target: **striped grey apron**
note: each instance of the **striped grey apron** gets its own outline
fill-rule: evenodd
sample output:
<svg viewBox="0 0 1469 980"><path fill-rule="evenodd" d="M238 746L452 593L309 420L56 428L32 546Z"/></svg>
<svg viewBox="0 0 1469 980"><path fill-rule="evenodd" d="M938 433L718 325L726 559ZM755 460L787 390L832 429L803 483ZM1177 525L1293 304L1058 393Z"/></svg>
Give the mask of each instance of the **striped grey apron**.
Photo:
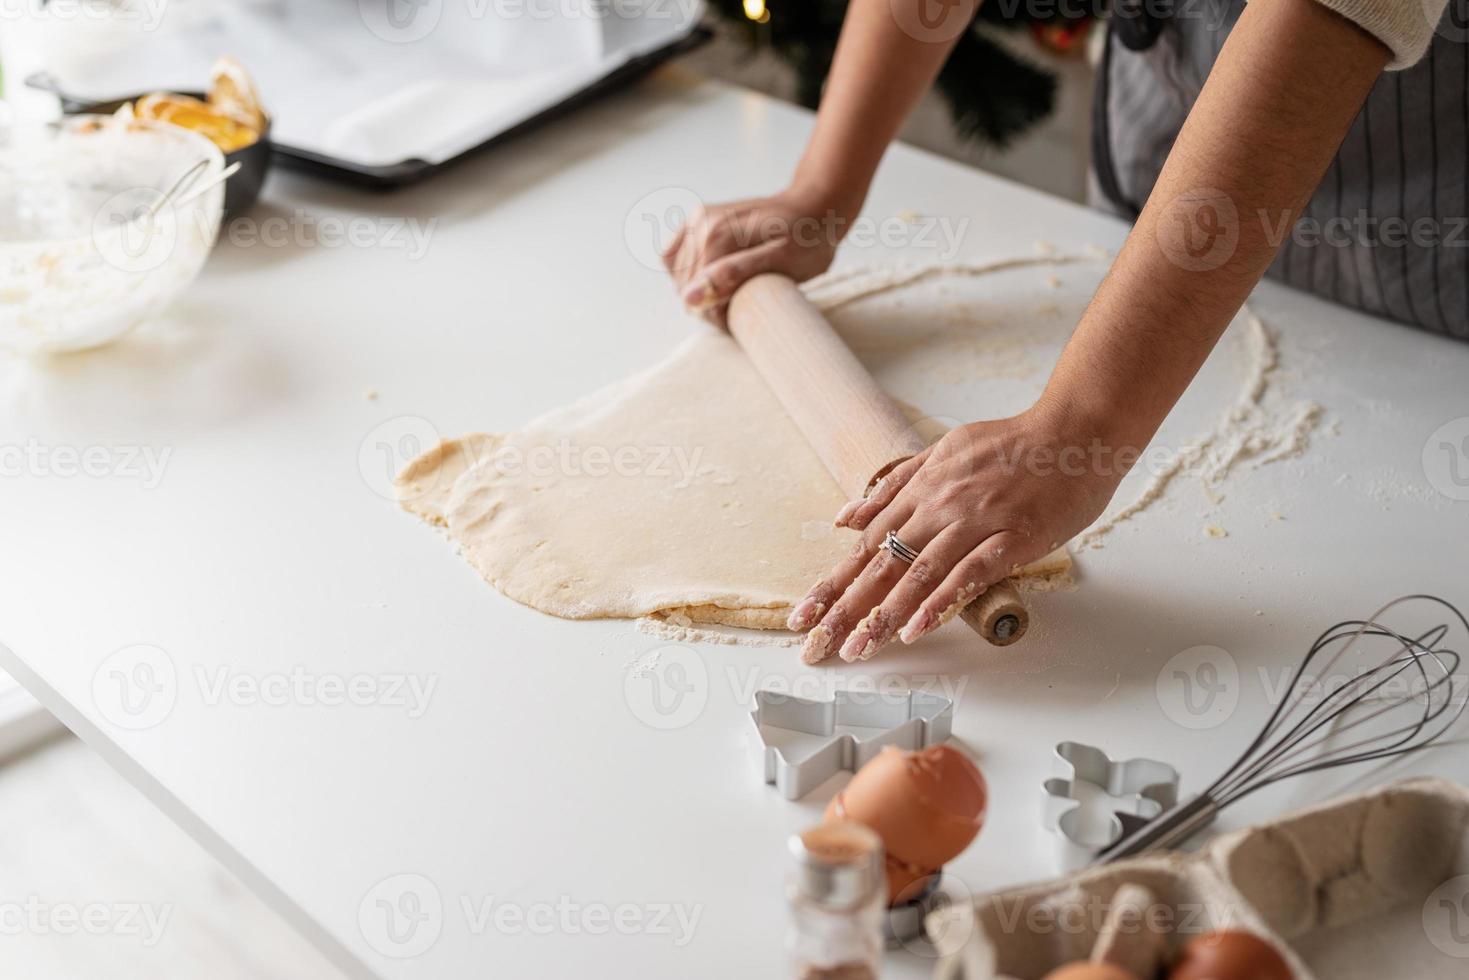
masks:
<svg viewBox="0 0 1469 980"><path fill-rule="evenodd" d="M1469 57L1469 0L1452 0L1425 57L1407 70L1383 73L1295 228L1277 230L1285 241L1268 275L1348 306L1461 339L1469 339ZM1243 0L1178 0L1168 17L1150 16L1136 9L1140 0L1119 0L1109 27L1095 101L1093 197L1099 205L1136 219L1227 35L1243 10ZM1154 10L1160 5L1151 0L1142 6Z"/></svg>

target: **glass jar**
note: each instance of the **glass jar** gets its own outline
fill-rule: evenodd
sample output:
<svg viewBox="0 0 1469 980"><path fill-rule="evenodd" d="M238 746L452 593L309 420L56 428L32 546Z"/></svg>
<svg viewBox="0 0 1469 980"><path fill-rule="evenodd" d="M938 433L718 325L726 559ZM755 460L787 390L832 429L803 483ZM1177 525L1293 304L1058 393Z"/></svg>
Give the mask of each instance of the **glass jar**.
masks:
<svg viewBox="0 0 1469 980"><path fill-rule="evenodd" d="M874 980L879 976L883 948L882 925L887 890L881 838L864 825L851 821L837 821L816 826L789 839L792 863L788 879L789 928L787 940L788 976L794 980Z"/></svg>

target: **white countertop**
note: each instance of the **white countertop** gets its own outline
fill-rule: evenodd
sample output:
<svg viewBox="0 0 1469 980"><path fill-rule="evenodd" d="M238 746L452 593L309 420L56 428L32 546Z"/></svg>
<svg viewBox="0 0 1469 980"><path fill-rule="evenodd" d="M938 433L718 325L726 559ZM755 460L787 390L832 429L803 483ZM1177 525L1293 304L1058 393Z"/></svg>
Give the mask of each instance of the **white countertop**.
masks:
<svg viewBox="0 0 1469 980"><path fill-rule="evenodd" d="M949 871L974 890L1052 874L1049 845L1035 825L1051 745L1068 737L1173 761L1196 788L1246 742L1265 713L1254 673L1292 665L1320 629L1409 591L1438 592L1463 604L1469 505L1434 491L1420 461L1430 433L1468 411L1469 347L1377 321L1268 284L1254 304L1279 334L1296 385L1324 404L1341 434L1315 439L1306 458L1253 471L1220 507L1228 539L1203 540L1193 507L1162 508L1082 558L1080 589L1036 600L1037 633L1012 650L983 649L961 628L859 666L809 672L790 650L703 645L664 657L686 667L687 699L660 716L630 662L663 645L620 622L561 622L494 594L437 535L378 494L387 464L377 448L427 420L442 435L512 425L659 359L689 328L663 276L638 262L624 219L648 193L683 186L714 200L769 191L790 171L811 125L808 113L670 71L635 90L402 193L376 197L277 172L254 219L391 217L435 222L422 256L394 246L220 244L200 280L167 316L112 348L47 363L0 362L0 445L100 450L108 477L31 471L0 481L0 664L356 977L448 979L490 976L773 976L779 972L785 835L813 821L837 784L791 804L754 778L743 741L748 690L755 681L901 676L916 683L962 685L953 729L987 774L993 795L988 826ZM1066 251L1121 243L1123 224L900 146L887 159L867 211L972 216L962 255L978 259L1029 253L1040 238ZM1242 699L1215 727L1193 730L1170 722L1157 694L1160 669L1175 653L1202 643L1226 648L1240 668ZM378 703L322 705L313 697L214 686L293 675L380 683ZM1373 770L1279 787L1225 815L1229 827L1386 776ZM372 930L404 884L427 881L444 906L405 947ZM1469 780L1469 757L1454 747L1394 768ZM153 700L118 701L122 679L147 680L122 648L153 646ZM421 714L385 688L410 677L435 685ZM126 462L132 446L168 456L156 485ZM890 976L924 976L930 963L911 953L891 955ZM914 257L874 247L844 252L843 264ZM487 898L511 911L478 919Z"/></svg>

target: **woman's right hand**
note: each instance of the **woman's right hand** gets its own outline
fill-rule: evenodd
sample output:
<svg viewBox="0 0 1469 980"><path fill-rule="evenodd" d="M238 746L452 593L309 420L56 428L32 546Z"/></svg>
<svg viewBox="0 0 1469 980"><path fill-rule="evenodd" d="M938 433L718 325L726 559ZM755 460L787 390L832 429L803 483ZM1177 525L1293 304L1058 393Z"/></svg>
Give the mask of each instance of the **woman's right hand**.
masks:
<svg viewBox="0 0 1469 980"><path fill-rule="evenodd" d="M676 234L662 257L686 306L722 328L729 299L746 280L763 273L778 272L800 282L824 272L832 263L838 243L848 230L851 220L822 196L791 188L773 196L711 206L697 211Z"/></svg>

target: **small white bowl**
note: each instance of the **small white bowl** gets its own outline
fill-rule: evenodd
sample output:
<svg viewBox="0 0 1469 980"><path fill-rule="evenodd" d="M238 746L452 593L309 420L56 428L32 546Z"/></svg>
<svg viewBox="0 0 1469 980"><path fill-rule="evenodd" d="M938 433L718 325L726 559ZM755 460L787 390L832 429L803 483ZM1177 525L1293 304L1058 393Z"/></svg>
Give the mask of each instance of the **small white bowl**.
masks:
<svg viewBox="0 0 1469 980"><path fill-rule="evenodd" d="M0 148L0 346L26 353L73 351L104 345L166 308L197 275L216 239L223 209L223 154L204 136L165 122L98 116L72 116L54 124L7 133ZM184 175L192 172L185 188L157 207Z"/></svg>

